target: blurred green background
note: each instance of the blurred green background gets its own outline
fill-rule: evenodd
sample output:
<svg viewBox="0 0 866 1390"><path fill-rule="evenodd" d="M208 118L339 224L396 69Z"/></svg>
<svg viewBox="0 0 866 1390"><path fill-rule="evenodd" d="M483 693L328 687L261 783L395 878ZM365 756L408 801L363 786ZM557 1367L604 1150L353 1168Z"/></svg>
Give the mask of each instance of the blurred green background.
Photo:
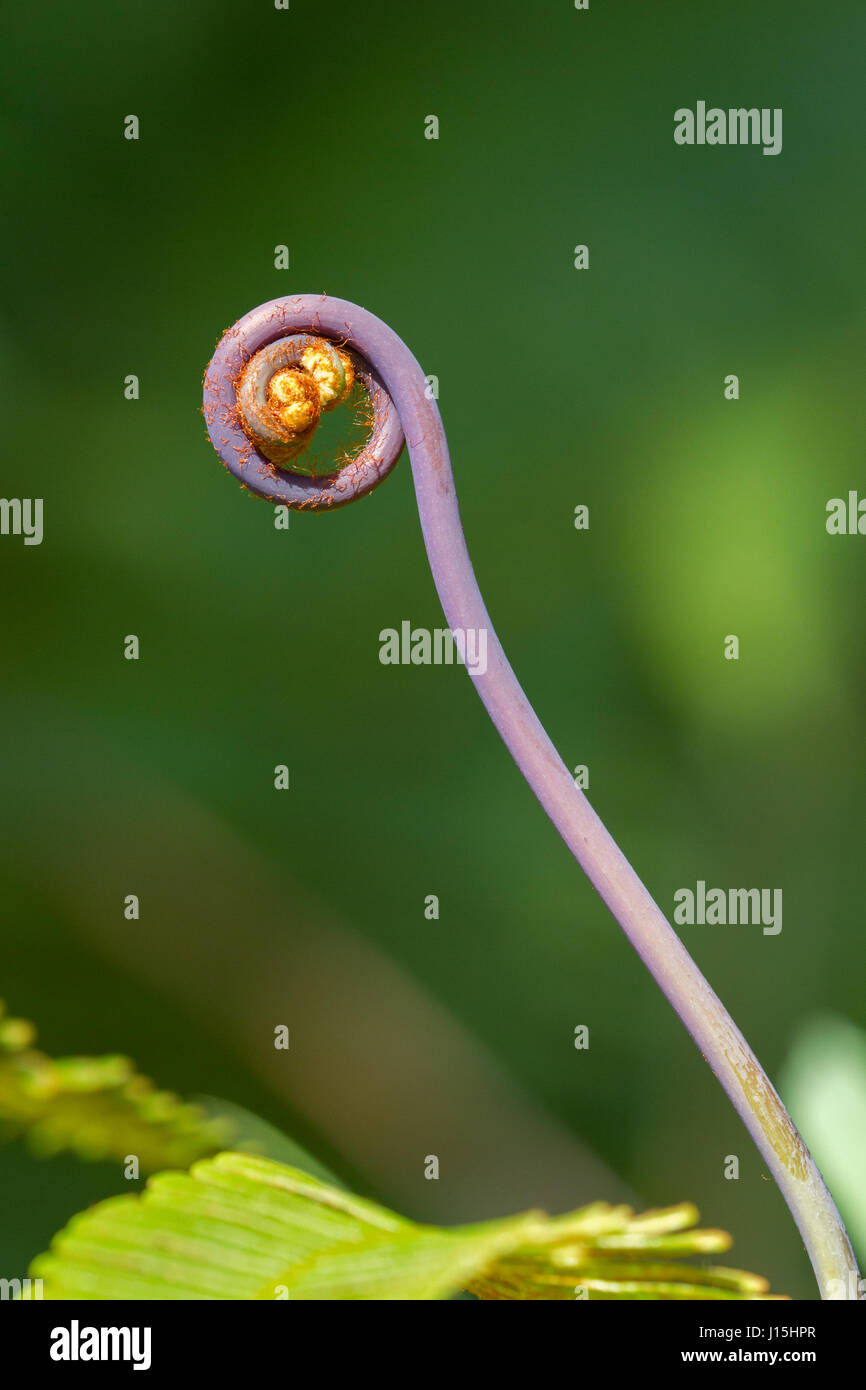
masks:
<svg viewBox="0 0 866 1390"><path fill-rule="evenodd" d="M380 628L442 623L419 531L407 459L366 503L274 531L272 512L226 476L203 434L200 379L220 332L255 304L284 293L325 291L361 303L392 325L439 383L468 542L491 614L516 671L568 765L589 764L591 799L663 907L694 883L784 888L784 929L682 927L688 945L775 1079L801 1035L824 1016L863 1026L864 538L826 535L825 502L863 484L862 5L735 1L722 6L551 3L256 5L197 0L120 8L99 0L69 12L15 9L4 73L4 431L0 494L45 497L45 543L2 537L2 994L53 1053L124 1052L173 1090L222 1096L266 1116L367 1192L419 1218L452 1221L624 1195L649 1206L688 1198L736 1237L733 1259L797 1297L815 1296L801 1242L743 1129L692 1043L521 782L462 670L380 666ZM75 1209L127 1186L116 1166L34 1160L19 1142L0 1151L0 1273L17 1276ZM673 110L697 103L784 108L784 152L675 147ZM807 1138L819 1157L841 1152L832 1122ZM292 1050L274 1053L274 1024L292 1027ZM141 895L141 921L123 920L124 894ZM273 790L274 764L290 765L291 791ZM721 659L725 634L739 634L740 662ZM573 269L574 244L590 245L590 270ZM139 662L122 659L125 634L140 636ZM440 1155L440 1181L423 1180L426 1154ZM141 400L124 400L125 374L140 376ZM590 531L574 531L576 504L590 506ZM740 375L741 400L722 398L729 372ZM740 1155L740 1181L722 1177L727 1154ZM798 1074L821 1091L820 1057ZM137 144L122 138L128 113L142 123ZM273 269L278 243L290 246L291 269ZM589 1052L572 1047L579 1023L590 1026ZM440 140L424 139L426 115L439 115ZM424 920L429 893L440 895L440 920Z"/></svg>

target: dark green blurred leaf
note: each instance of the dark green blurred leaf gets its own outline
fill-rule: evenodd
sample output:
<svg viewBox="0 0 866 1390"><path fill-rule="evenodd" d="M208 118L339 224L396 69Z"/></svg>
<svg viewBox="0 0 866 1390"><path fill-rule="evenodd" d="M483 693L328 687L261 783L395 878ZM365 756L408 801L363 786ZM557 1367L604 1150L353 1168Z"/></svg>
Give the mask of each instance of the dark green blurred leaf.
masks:
<svg viewBox="0 0 866 1390"><path fill-rule="evenodd" d="M170 1092L157 1090L152 1081L136 1072L133 1063L123 1056L50 1058L32 1046L36 1031L28 1021L8 1017L0 1000L0 1134L9 1139L25 1132L33 1148L43 1156L69 1148L85 1159L124 1159L133 1154L145 1173L166 1166L188 1167L195 1159L213 1152L234 1137L234 1124L224 1116L184 1102Z"/></svg>

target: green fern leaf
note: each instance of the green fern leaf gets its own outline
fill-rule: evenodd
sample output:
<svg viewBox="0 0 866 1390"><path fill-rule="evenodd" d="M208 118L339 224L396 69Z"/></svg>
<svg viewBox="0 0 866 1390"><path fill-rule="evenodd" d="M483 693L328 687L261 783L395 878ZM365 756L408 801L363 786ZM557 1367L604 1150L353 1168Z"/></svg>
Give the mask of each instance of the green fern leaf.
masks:
<svg viewBox="0 0 866 1390"><path fill-rule="evenodd" d="M533 1212L501 1221L450 1229L422 1226L284 1164L235 1152L196 1163L190 1173L162 1173L151 1179L143 1193L111 1199L75 1217L31 1267L31 1276L43 1280L43 1296L50 1299L410 1300L446 1298L466 1288L483 1299L630 1298L767 1298L766 1281L739 1271L678 1265L677 1258L725 1249L731 1242L724 1232L693 1230L698 1213L689 1204L636 1217L630 1208L597 1204L556 1220Z"/></svg>

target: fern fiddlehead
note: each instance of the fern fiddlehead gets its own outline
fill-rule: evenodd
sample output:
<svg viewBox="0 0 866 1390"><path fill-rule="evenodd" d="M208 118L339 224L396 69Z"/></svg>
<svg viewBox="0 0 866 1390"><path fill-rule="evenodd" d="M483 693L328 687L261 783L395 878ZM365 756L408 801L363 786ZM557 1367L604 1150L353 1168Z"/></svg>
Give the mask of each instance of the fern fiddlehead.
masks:
<svg viewBox="0 0 866 1390"><path fill-rule="evenodd" d="M321 510L351 502L374 488L393 466L407 439L422 531L436 587L450 630L486 634L487 668L467 668L488 713L536 797L695 1041L747 1128L779 1186L803 1237L823 1299L857 1298L857 1264L841 1218L812 1157L757 1058L637 874L569 774L515 676L494 631L477 584L464 537L444 429L421 367L399 337L377 317L352 303L328 296L299 295L268 302L249 312L224 334L207 369L204 384L204 414L212 444L227 467L250 491L274 503L298 509ZM276 429L276 392L258 391L258 415L240 410L246 369L259 352L294 335L310 335L348 354L369 396L373 413L373 431L360 453L341 470L320 479L276 463L269 433ZM289 463L307 424L282 441Z"/></svg>

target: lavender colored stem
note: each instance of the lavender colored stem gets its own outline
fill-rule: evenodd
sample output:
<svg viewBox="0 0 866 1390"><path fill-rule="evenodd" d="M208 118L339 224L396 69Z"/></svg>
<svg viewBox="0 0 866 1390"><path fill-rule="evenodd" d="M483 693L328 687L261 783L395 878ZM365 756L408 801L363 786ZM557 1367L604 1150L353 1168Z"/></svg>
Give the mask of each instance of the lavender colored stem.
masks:
<svg viewBox="0 0 866 1390"><path fill-rule="evenodd" d="M463 533L445 434L437 406L427 391L424 373L407 347L386 324L358 306L331 297L299 296L265 305L257 313L274 317L274 333L310 330L348 341L376 368L397 410L409 449L422 530L437 591L450 628L487 633L486 671L468 669L485 707L528 784L565 842L688 1030L746 1126L782 1192L802 1236L824 1299L858 1298L857 1264L843 1224L819 1171L784 1106L749 1045L561 760L511 669L491 623L474 574Z"/></svg>

